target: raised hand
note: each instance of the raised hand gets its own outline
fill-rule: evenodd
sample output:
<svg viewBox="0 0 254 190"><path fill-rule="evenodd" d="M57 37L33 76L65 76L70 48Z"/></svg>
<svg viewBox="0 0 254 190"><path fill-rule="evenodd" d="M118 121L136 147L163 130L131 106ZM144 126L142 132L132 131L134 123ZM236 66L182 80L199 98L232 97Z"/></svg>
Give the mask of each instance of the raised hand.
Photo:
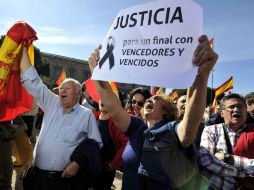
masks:
<svg viewBox="0 0 254 190"><path fill-rule="evenodd" d="M99 45L96 49L95 48L93 53L92 53L88 59L89 67L92 74L94 68L97 66L100 59L100 51L102 47L102 45Z"/></svg>
<svg viewBox="0 0 254 190"><path fill-rule="evenodd" d="M194 53L194 57L192 62L199 67L198 72L199 75L209 75L209 74L213 68L218 58L218 56L213 50L210 46L207 36L203 35L197 40L199 40L199 44Z"/></svg>

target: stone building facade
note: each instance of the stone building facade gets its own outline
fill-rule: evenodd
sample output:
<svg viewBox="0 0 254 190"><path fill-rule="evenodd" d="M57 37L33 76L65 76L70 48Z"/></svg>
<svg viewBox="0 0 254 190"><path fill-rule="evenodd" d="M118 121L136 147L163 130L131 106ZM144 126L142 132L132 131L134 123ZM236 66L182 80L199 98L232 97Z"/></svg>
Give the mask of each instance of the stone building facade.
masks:
<svg viewBox="0 0 254 190"><path fill-rule="evenodd" d="M41 55L43 60L49 63L50 69L50 76L56 79L58 78L63 68L64 69L67 77L68 78L73 78L77 80L82 83L83 82L88 79L91 75L90 76L90 71L88 66L88 62L83 60L71 58L69 57L58 55L42 52Z"/></svg>
<svg viewBox="0 0 254 190"><path fill-rule="evenodd" d="M68 78L73 78L77 80L82 83L87 80L91 76L88 64L88 62L84 60L78 59L73 58L59 55L42 52L41 53L42 58L45 62L49 63L50 68L50 75L48 75L56 80L57 80L63 68L64 69L67 77ZM118 90L124 92L125 94L130 92L133 89L142 85L118 83Z"/></svg>

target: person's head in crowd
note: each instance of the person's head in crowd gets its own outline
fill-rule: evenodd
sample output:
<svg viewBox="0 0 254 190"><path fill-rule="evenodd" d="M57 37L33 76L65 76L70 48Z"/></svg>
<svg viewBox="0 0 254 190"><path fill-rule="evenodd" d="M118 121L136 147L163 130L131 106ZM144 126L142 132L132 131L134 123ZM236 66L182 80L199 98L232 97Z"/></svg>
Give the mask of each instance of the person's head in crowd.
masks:
<svg viewBox="0 0 254 190"><path fill-rule="evenodd" d="M179 97L177 101L176 105L178 112L178 119L181 120L182 120L185 112L186 100L187 96L185 95L183 95Z"/></svg>
<svg viewBox="0 0 254 190"><path fill-rule="evenodd" d="M82 91L82 87L80 83L77 80L69 78L63 81L59 87L59 95L61 103L65 110L66 108L67 110L72 107L79 102Z"/></svg>
<svg viewBox="0 0 254 190"><path fill-rule="evenodd" d="M205 109L204 116L203 117L205 122L208 122L210 118L213 113L213 109L212 105L207 105Z"/></svg>
<svg viewBox="0 0 254 190"><path fill-rule="evenodd" d="M149 90L141 87L137 88L136 88L130 92L129 101L131 111L132 109L134 113L134 114L138 116L141 116L141 110L144 106L145 101L152 96L151 95L151 94Z"/></svg>
<svg viewBox="0 0 254 190"><path fill-rule="evenodd" d="M121 91L119 91L118 94L119 98L121 102L122 107L124 108L125 106L125 94Z"/></svg>
<svg viewBox="0 0 254 190"><path fill-rule="evenodd" d="M245 99L241 95L233 93L222 98L221 102L220 103L220 111L221 117L225 118L224 119L224 122L234 131L236 132L244 126L246 121L247 111L247 107Z"/></svg>
<svg viewBox="0 0 254 190"><path fill-rule="evenodd" d="M51 90L54 94L59 95L59 87L55 87Z"/></svg>
<svg viewBox="0 0 254 190"><path fill-rule="evenodd" d="M254 116L254 92L251 92L249 93L244 97L247 105L247 110L253 118Z"/></svg>
<svg viewBox="0 0 254 190"><path fill-rule="evenodd" d="M170 97L166 95L156 95L149 98L145 101L144 108L144 118L147 120L153 120L162 121L166 120L170 121L178 119L177 118L177 109L174 103Z"/></svg>
<svg viewBox="0 0 254 190"><path fill-rule="evenodd" d="M212 105L207 105L205 109L205 114L208 114L206 115L211 116L213 113L213 109Z"/></svg>

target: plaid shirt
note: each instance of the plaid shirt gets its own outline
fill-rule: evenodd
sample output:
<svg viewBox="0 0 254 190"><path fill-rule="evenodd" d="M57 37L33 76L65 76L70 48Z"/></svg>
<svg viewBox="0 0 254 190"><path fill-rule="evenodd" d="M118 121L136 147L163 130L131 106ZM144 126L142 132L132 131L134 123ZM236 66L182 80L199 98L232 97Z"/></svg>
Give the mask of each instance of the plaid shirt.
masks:
<svg viewBox="0 0 254 190"><path fill-rule="evenodd" d="M247 167L254 166L254 159L250 159L243 157L233 155L234 161L234 166L232 166L215 157L214 153L220 152L227 153L227 147L222 124L215 124L217 125L209 126L205 127L201 137L200 152L200 163L203 168L204 175L210 180L210 184L213 188L218 189L228 190L233 189L237 189L237 184L233 177L240 177L253 176L254 171ZM246 126L237 132L235 133L230 127L226 126L226 127L232 148L234 147L243 130Z"/></svg>

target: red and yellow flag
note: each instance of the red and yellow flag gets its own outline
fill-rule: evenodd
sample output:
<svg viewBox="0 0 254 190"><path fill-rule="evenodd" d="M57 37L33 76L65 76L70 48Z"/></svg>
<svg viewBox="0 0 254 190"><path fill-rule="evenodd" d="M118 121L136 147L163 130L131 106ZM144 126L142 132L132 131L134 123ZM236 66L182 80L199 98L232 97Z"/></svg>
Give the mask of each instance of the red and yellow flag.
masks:
<svg viewBox="0 0 254 190"><path fill-rule="evenodd" d="M91 79L87 79L89 80L85 81L84 85L85 85L87 93L92 97L92 99L98 103L100 99L100 98L96 89L96 86L94 80ZM117 84L116 82L110 81L109 83L111 87L115 94L119 97L118 91Z"/></svg>
<svg viewBox="0 0 254 190"><path fill-rule="evenodd" d="M214 38L213 38L209 40L210 47L213 49L214 47Z"/></svg>
<svg viewBox="0 0 254 190"><path fill-rule="evenodd" d="M215 90L215 95L213 103L213 108L214 108L218 105L217 101L217 97L224 93L225 92L231 89L233 89L234 81L233 82L233 77L231 76L230 78L217 88Z"/></svg>
<svg viewBox="0 0 254 190"><path fill-rule="evenodd" d="M166 94L165 93L165 88L161 87L157 90L156 95Z"/></svg>
<svg viewBox="0 0 254 190"><path fill-rule="evenodd" d="M28 52L31 63L34 63L34 52L32 42L37 39L35 30L26 23L22 21L19 21L12 26L7 33L1 46L0 51L0 121L6 121L11 120L15 118L19 115L23 113L31 110L33 101L32 96L28 94L22 86L20 82L20 51L23 47L21 46L28 47Z"/></svg>
<svg viewBox="0 0 254 190"><path fill-rule="evenodd" d="M59 87L60 85L66 78L66 74L64 69L62 69L62 71L59 77L56 82L56 83Z"/></svg>
<svg viewBox="0 0 254 190"><path fill-rule="evenodd" d="M215 96L217 96L217 97L224 93L225 92L233 88L234 83L232 75L229 79L217 88L215 90Z"/></svg>
<svg viewBox="0 0 254 190"><path fill-rule="evenodd" d="M179 99L178 98L178 96L177 91L174 91L168 94L168 96L173 100Z"/></svg>
<svg viewBox="0 0 254 190"><path fill-rule="evenodd" d="M96 89L96 86L94 80L90 79L89 79L87 80L86 80L84 84L86 88L86 90L89 96L91 96L93 100L97 102L98 104L100 99L98 93Z"/></svg>

